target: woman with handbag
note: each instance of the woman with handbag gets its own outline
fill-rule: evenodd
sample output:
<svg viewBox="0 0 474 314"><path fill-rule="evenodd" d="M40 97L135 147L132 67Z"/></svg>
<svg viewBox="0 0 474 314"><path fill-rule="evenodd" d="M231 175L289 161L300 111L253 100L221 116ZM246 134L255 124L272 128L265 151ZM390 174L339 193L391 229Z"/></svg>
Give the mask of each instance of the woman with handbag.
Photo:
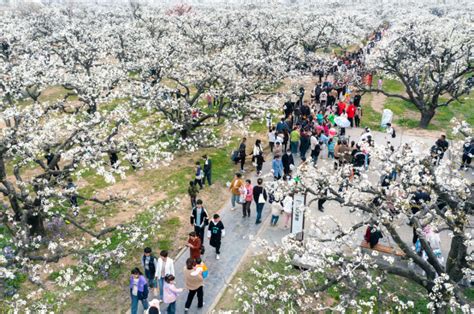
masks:
<svg viewBox="0 0 474 314"><path fill-rule="evenodd" d="M260 176L262 172L263 163L264 161L263 154L263 150L260 139L257 139L253 150L253 160L256 166L257 176Z"/></svg>
<svg viewBox="0 0 474 314"><path fill-rule="evenodd" d="M258 185L253 188L253 197L256 204L256 209L257 215L256 220L256 224L260 224L261 223L261 219L263 208L267 200L267 193L264 187L263 186L263 179L259 178L257 182Z"/></svg>
<svg viewBox="0 0 474 314"><path fill-rule="evenodd" d="M143 306L144 310L148 309L149 305L148 300L148 295L149 291L146 279L138 268L135 268L131 271L130 282L131 308L131 314L137 314L138 308L138 302L141 301Z"/></svg>

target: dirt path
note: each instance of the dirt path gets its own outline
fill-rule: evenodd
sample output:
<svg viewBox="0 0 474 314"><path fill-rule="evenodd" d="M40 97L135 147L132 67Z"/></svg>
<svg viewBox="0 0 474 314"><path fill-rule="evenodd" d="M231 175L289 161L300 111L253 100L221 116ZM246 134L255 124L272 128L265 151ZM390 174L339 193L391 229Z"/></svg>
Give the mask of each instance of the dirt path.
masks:
<svg viewBox="0 0 474 314"><path fill-rule="evenodd" d="M377 112L382 113L384 109L384 104L387 98L384 94L378 93L372 93L372 100L371 105L373 109Z"/></svg>

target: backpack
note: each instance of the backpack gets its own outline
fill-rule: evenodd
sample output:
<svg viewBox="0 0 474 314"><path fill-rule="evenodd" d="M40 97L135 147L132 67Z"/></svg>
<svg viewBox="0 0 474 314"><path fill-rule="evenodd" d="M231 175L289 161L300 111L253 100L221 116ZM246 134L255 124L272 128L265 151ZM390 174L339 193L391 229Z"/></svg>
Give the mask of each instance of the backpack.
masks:
<svg viewBox="0 0 474 314"><path fill-rule="evenodd" d="M275 200L275 198L273 193L269 193L268 197L268 201L271 205Z"/></svg>
<svg viewBox="0 0 474 314"><path fill-rule="evenodd" d="M238 160L239 152L238 150L233 150L231 156L231 161L236 162Z"/></svg>

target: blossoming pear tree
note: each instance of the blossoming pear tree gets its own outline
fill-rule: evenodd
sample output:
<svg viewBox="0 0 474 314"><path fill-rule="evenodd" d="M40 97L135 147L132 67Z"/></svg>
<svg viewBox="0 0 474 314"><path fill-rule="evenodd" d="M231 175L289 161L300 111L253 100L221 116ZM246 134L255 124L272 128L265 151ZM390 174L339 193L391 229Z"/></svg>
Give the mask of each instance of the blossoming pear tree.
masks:
<svg viewBox="0 0 474 314"><path fill-rule="evenodd" d="M278 202L288 195L305 194L307 199L306 215L315 210L314 205L321 199L341 206L351 220L343 223L331 214L331 210L323 217L306 222L305 239L302 243L292 236L285 237L281 248L264 245L268 250L267 255L268 263L266 267L252 267L251 271L256 280L255 286L248 286L243 281L237 290L244 309L251 310L272 306L281 310L298 309L303 311L328 310L344 311L348 308L364 311L385 308L408 312L415 304L415 300L406 296L402 299L396 290L392 289L390 283L398 278L405 280L402 286L414 285L425 291L423 295L428 301L427 310L439 313L458 310L468 313L470 309L470 302L467 295L472 274L472 232L470 231L474 209L472 184L468 174L458 170L461 158L463 141L456 141L438 167L434 165L432 157L424 150L417 151L417 145L404 145L392 151L386 147L377 145L370 150L371 161L369 170L356 169L347 164L336 171L307 163L300 165L295 175L298 179L288 182L277 181L268 185ZM364 232L368 225L377 226L392 245L392 251L383 253L360 247ZM441 257L439 245L430 230L449 232L447 259ZM465 122L459 122L454 134L462 134L469 142L472 135L472 128ZM393 170L397 171L397 180L389 179L389 185L381 186L381 177L387 179ZM368 299L358 296L364 291L373 290L374 295ZM431 198L422 200L416 198L416 193L428 193ZM416 249L412 241L412 232L418 237L420 248ZM339 295L337 301L327 299L336 291ZM283 265L273 267L275 263Z"/></svg>
<svg viewBox="0 0 474 314"><path fill-rule="evenodd" d="M394 18L386 34L369 55L365 56L368 69L398 80L404 86L404 92L400 94L376 89L370 90L380 92L387 96L401 99L411 103L420 111L421 116L419 124L420 128L427 128L437 109L441 107L448 106L454 101L462 101L461 96L469 94L472 85L467 84L468 77L472 76L474 69L472 65L472 49L474 41L470 31L473 22L461 17L455 18L443 16L429 15L425 13L417 16L398 16Z"/></svg>

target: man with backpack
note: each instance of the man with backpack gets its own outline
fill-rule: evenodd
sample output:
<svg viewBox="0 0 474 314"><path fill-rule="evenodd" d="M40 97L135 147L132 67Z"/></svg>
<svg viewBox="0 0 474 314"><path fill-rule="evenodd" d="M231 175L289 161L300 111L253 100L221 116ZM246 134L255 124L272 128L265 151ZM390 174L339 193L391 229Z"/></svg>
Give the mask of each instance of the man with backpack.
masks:
<svg viewBox="0 0 474 314"><path fill-rule="evenodd" d="M387 126L386 133L393 138L396 138L396 134L395 130L392 126L391 123L387 123L386 126Z"/></svg>
<svg viewBox="0 0 474 314"><path fill-rule="evenodd" d="M156 257L152 255L152 250L149 246L144 249L144 254L141 261L143 267L145 271L145 276L147 280L148 284L149 287L153 289L153 292L156 297L157 293L157 287L156 272L158 268L158 261Z"/></svg>
<svg viewBox="0 0 474 314"><path fill-rule="evenodd" d="M194 226L194 230L197 236L200 238L201 242L201 251L205 250L203 245L202 245L204 238L205 227L208 225L209 217L207 211L203 206L203 202L200 198L196 201L196 205L193 209L190 218L190 223L193 228Z"/></svg>

